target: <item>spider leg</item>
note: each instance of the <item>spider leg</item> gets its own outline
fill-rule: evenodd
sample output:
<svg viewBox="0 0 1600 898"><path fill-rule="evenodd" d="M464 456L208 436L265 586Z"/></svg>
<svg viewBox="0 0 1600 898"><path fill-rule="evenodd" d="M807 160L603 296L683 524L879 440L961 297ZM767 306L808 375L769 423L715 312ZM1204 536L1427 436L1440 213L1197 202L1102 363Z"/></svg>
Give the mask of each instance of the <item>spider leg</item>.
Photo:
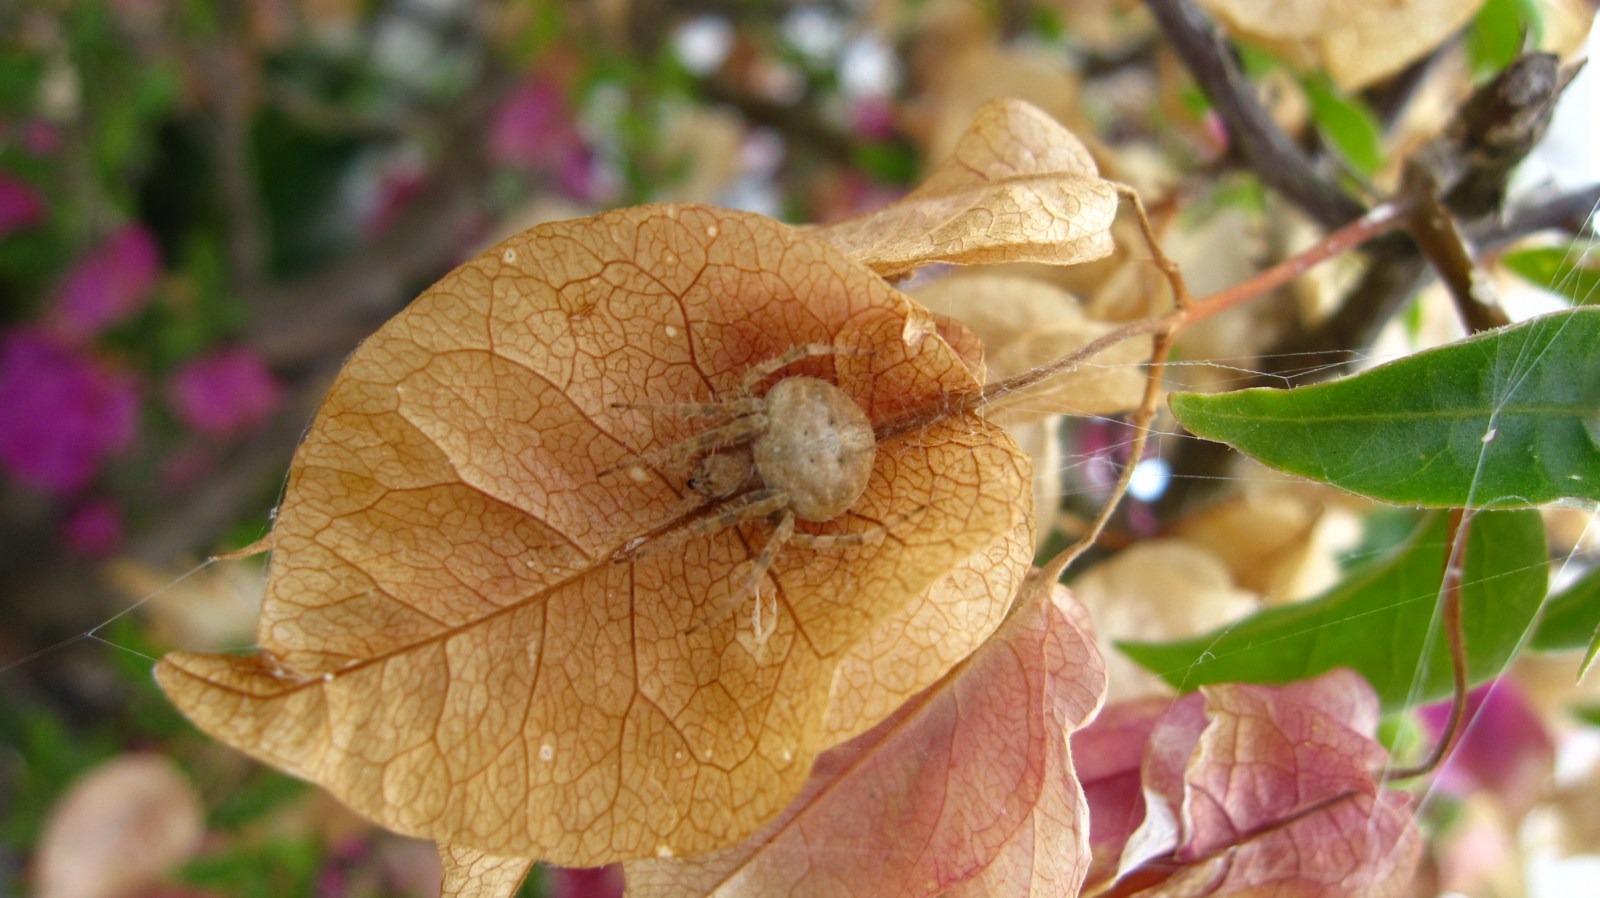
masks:
<svg viewBox="0 0 1600 898"><path fill-rule="evenodd" d="M641 409L658 411L690 418L701 417L738 417L763 411L763 401L759 398L746 396L718 402L650 403L613 403L611 408L624 409Z"/></svg>
<svg viewBox="0 0 1600 898"><path fill-rule="evenodd" d="M766 414L756 413L741 416L723 424L718 425L677 443L663 450L666 455L677 457L692 457L706 451L743 443L755 438L767 430L769 420Z"/></svg>
<svg viewBox="0 0 1600 898"><path fill-rule="evenodd" d="M789 540L796 546L808 549L824 549L874 544L881 542L890 532L892 526L928 508L927 503L897 514L885 521L874 521L871 527L863 530L834 534L818 534L794 533Z"/></svg>
<svg viewBox="0 0 1600 898"><path fill-rule="evenodd" d="M789 365L807 358L828 355L864 356L876 354L872 350L835 346L827 344L809 343L794 346L779 355L750 367L743 376L741 383L744 391L749 392L764 378Z"/></svg>
<svg viewBox="0 0 1600 898"><path fill-rule="evenodd" d="M764 489L751 492L726 503L714 514L700 518L681 528L685 538L719 532L735 524L768 516L786 508L790 499L781 490Z"/></svg>
<svg viewBox="0 0 1600 898"><path fill-rule="evenodd" d="M751 414L737 417L670 446L661 448L638 456L633 460L621 462L597 473L604 475L640 464L653 466L675 458L690 458L704 452L750 441L766 430L769 420L765 414Z"/></svg>
<svg viewBox="0 0 1600 898"><path fill-rule="evenodd" d="M808 549L826 549L871 544L875 544L882 541L888 530L887 525L876 524L872 527L863 531L834 534L812 534L796 533L789 539L794 545Z"/></svg>
<svg viewBox="0 0 1600 898"><path fill-rule="evenodd" d="M715 606L686 632L693 632L701 628L718 624L740 605L746 596L754 595L757 603L756 629L760 631L759 620L759 586L781 549L794 535L795 518L792 512L785 511L780 521L740 585Z"/></svg>

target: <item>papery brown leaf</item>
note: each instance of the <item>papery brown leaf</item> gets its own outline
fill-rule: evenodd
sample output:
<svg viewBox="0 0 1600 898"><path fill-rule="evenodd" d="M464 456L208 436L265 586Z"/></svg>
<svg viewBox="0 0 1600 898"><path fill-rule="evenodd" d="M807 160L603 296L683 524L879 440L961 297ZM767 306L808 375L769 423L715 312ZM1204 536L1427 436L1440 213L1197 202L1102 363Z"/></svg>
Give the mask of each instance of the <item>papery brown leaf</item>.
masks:
<svg viewBox="0 0 1600 898"><path fill-rule="evenodd" d="M1264 44L1303 64L1323 67L1342 88L1355 91L1397 71L1448 39L1479 10L1484 0L1262 0L1201 0L1201 4L1224 22L1234 32Z"/></svg>
<svg viewBox="0 0 1600 898"><path fill-rule="evenodd" d="M899 201L877 211L811 231L885 277L897 277L934 262L965 265L1011 262L1038 262L1067 265L1104 257L1114 250L1110 229L1116 215L1118 195L1113 184L1099 177L1094 160L1082 143L1049 115L1019 100L995 100L984 105L949 159L936 168L922 185Z"/></svg>
<svg viewBox="0 0 1600 898"><path fill-rule="evenodd" d="M85 774L71 785L46 821L34 861L34 877L38 898L115 898L150 886L198 851L204 831L204 814L197 791L169 759L151 754L120 755Z"/></svg>
<svg viewBox="0 0 1600 898"><path fill-rule="evenodd" d="M1342 540L1360 530L1351 526L1350 516L1328 506L1326 498L1297 484L1250 484L1238 495L1206 506L1174 523L1172 534L1208 550L1227 566L1239 586L1261 595L1270 605L1313 596L1334 585L1341 575L1337 555Z"/></svg>
<svg viewBox="0 0 1600 898"><path fill-rule="evenodd" d="M1028 570L1034 553L1033 519L1019 504L1016 524L1003 540L968 558L938 581L926 594L895 611L852 647L836 672L821 744L834 745L865 732L914 695L944 676L955 664L968 656L993 633L1005 616L1024 571Z"/></svg>
<svg viewBox="0 0 1600 898"><path fill-rule="evenodd" d="M531 859L494 856L474 849L440 844L438 851L444 875L440 898L513 898L535 863Z"/></svg>
<svg viewBox="0 0 1600 898"><path fill-rule="evenodd" d="M171 698L209 734L321 785L386 827L490 854L585 867L643 855L702 852L737 842L797 795L828 735L824 727L835 670L869 632L1014 533L1027 510L1028 464L1001 430L978 419L946 420L880 442L868 489L847 515L799 529L823 535L888 527L881 542L823 550L785 546L762 590L778 600L764 641L750 636L751 606L714 619L771 532L755 522L614 561L646 537L670 530L694 510L684 473L652 456L705 428L663 408L616 407L712 400L734 394L743 371L796 345L817 342L871 353L815 358L784 370L832 379L878 424L976 383L927 313L824 243L761 216L699 207L641 207L537 228L504 242L447 276L367 341L347 363L297 455L277 525L257 657L172 654L156 670Z"/></svg>
<svg viewBox="0 0 1600 898"><path fill-rule="evenodd" d="M1056 285L1024 277L987 271L957 274L931 282L912 291L912 296L931 310L962 321L982 341L989 380L1002 380L1057 358L1115 330L1118 325L1090 320L1072 295ZM1035 419L1053 414L1106 415L1129 411L1139 404L1146 384L1141 364L1150 357L1152 342L1148 335L1120 342L1027 393L1027 399L1014 406L1004 406L992 418L1004 422Z"/></svg>
<svg viewBox="0 0 1600 898"><path fill-rule="evenodd" d="M1034 578L1025 585L1009 618L986 644L949 674L869 732L822 755L802 796L770 825L739 846L696 858L634 861L625 864L629 897L706 896L933 896L969 881L1034 889L1033 894L1075 895L1087 863L1084 805L1066 750L1066 736L1097 710L1104 685L1104 669L1085 616L1063 588Z"/></svg>
<svg viewBox="0 0 1600 898"><path fill-rule="evenodd" d="M1119 702L1152 694L1169 695L1172 688L1111 646L1119 639L1163 640L1192 636L1259 610L1255 595L1235 587L1226 566L1209 551L1181 539L1152 539L1136 544L1084 571L1073 584L1076 594L1094 616L1102 649L1107 655L1110 701Z"/></svg>
<svg viewBox="0 0 1600 898"><path fill-rule="evenodd" d="M1376 695L1356 673L1337 669L1312 680L1277 687L1236 684L1209 686L1176 702L1156 723L1143 766L1144 823L1128 838L1119 872L1128 882L1157 881L1135 894L1154 896L1294 894L1300 896L1385 896L1406 894L1422 848L1407 795L1382 788L1374 777L1388 756L1372 737L1379 716Z"/></svg>

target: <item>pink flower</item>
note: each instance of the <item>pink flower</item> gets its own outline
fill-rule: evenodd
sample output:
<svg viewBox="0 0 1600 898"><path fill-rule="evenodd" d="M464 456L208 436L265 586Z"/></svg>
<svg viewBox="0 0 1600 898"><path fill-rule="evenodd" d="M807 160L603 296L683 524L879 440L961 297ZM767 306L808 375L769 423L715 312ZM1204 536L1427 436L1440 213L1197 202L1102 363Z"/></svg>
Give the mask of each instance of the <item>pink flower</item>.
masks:
<svg viewBox="0 0 1600 898"><path fill-rule="evenodd" d="M63 539L69 547L80 554L90 558L103 558L112 555L122 545L124 534L123 517L118 506L111 499L99 498L84 502L71 511L63 523Z"/></svg>
<svg viewBox="0 0 1600 898"><path fill-rule="evenodd" d="M1535 804L1555 766L1555 747L1548 729L1512 680L1504 678L1481 685L1468 694L1460 740L1438 773L1435 784L1445 792L1462 796L1481 789L1495 795L1515 812L1521 812ZM1420 718L1435 740L1441 736L1449 717L1449 700L1420 708Z"/></svg>
<svg viewBox="0 0 1600 898"><path fill-rule="evenodd" d="M546 872L547 894L554 898L620 898L623 894L623 877L620 864L595 868L548 868Z"/></svg>
<svg viewBox="0 0 1600 898"><path fill-rule="evenodd" d="M279 400L280 388L259 357L242 346L218 351L189 362L174 375L168 386L169 399L183 422L194 430L211 436L228 437L255 429L270 417Z"/></svg>
<svg viewBox="0 0 1600 898"><path fill-rule="evenodd" d="M160 274L160 260L155 241L145 229L137 225L129 225L115 233L79 262L68 274L59 289L51 319L52 328L67 338L82 339L94 336L109 326L125 319L139 311L146 301Z"/></svg>
<svg viewBox="0 0 1600 898"><path fill-rule="evenodd" d="M129 445L135 432L139 401L135 385L129 377L106 369L92 359L35 331L16 331L0 340L0 465L16 480L59 494L72 493L88 484L108 458Z"/></svg>
<svg viewBox="0 0 1600 898"><path fill-rule="evenodd" d="M26 150L35 157L44 157L52 155L59 150L63 142L60 129L55 125L43 120L36 119L23 126L21 133L21 141Z"/></svg>
<svg viewBox="0 0 1600 898"><path fill-rule="evenodd" d="M0 239L14 231L36 226L44 221L46 209L44 201L29 184L0 172Z"/></svg>
<svg viewBox="0 0 1600 898"><path fill-rule="evenodd" d="M495 162L510 166L537 170L556 177L558 185L563 191L576 198L587 198L592 191L593 160L576 126L575 119L558 82L546 77L535 76L526 81L502 103L496 115L489 138L489 156Z"/></svg>

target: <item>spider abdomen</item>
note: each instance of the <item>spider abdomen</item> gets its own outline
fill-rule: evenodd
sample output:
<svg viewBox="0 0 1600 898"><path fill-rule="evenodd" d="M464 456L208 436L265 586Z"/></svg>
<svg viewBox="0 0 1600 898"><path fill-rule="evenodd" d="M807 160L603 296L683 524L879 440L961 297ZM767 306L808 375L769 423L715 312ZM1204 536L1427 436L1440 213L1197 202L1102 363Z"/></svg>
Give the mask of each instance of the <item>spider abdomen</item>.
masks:
<svg viewBox="0 0 1600 898"><path fill-rule="evenodd" d="M787 493L794 516L803 521L827 521L850 509L864 492L872 472L876 443L870 420L855 401L833 384L812 377L796 376L781 380L764 395L768 428L753 442L752 451L757 470L766 487Z"/></svg>

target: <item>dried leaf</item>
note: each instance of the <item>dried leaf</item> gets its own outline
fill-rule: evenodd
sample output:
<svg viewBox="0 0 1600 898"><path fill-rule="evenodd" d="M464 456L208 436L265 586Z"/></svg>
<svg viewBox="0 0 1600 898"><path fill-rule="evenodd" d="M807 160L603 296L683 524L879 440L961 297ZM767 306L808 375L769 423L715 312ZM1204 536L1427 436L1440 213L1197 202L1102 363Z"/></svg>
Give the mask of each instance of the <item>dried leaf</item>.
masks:
<svg viewBox="0 0 1600 898"><path fill-rule="evenodd" d="M1182 698L1161 716L1153 730L1143 766L1144 823L1128 838L1119 872L1130 882L1155 882L1136 894L1155 896L1291 894L1299 896L1406 895L1422 848L1407 796L1380 788L1373 775L1387 762L1387 754L1371 737L1378 720L1377 697L1357 674L1342 670L1283 687L1225 684Z"/></svg>
<svg viewBox="0 0 1600 898"><path fill-rule="evenodd" d="M767 821L797 794L822 749L834 672L865 636L979 554L1012 538L1030 485L1026 461L999 429L980 420L943 421L879 443L868 489L847 515L799 529L825 535L887 528L887 538L842 548L783 547L765 582L766 638L750 635L752 601L737 594L771 531L763 522L741 524L655 552L626 553L647 538L678 528L701 501L674 465L655 461L705 426L656 405L730 397L746 370L799 344L829 344L857 353L810 359L784 370L834 380L878 425L975 382L927 313L825 244L757 215L666 205L534 228L455 270L367 341L347 364L297 455L278 522L256 658L173 654L156 671L172 699L211 735L323 786L388 828L491 854L586 866L653 854L704 852L733 843ZM907 655L901 663L939 668L944 660Z"/></svg>
<svg viewBox="0 0 1600 898"><path fill-rule="evenodd" d="M1033 558L1033 520L1019 504L1016 523L1005 539L974 555L948 573L923 596L899 609L853 646L836 673L821 744L834 745L865 732L914 695L931 685L990 637L1005 616Z"/></svg>
<svg viewBox="0 0 1600 898"><path fill-rule="evenodd" d="M1019 100L996 100L984 105L950 159L941 164L920 187L899 201L877 211L811 231L885 277L898 277L935 262L964 265L1010 262L1042 262L1064 266L1104 257L1114 250L1110 229L1116 215L1118 195L1113 184L1100 178L1094 160L1082 143L1049 115Z"/></svg>
<svg viewBox="0 0 1600 898"><path fill-rule="evenodd" d="M1202 0L1202 5L1221 19L1232 31L1266 45L1303 64L1323 67L1347 92L1359 89L1394 73L1419 58L1451 36L1474 15L1484 0L1236 0Z"/></svg>
<svg viewBox="0 0 1600 898"><path fill-rule="evenodd" d="M625 864L630 897L770 895L932 896L972 879L1015 886L1051 882L1067 886L1060 894L1075 894L1088 863L1083 799L1067 759L1065 737L1097 709L1104 686L1103 667L1085 617L1063 588L1037 579L1024 586L1015 610L987 644L951 673L866 734L821 756L803 795L772 824L741 845L698 858L636 861ZM849 851L815 850L818 845L848 845Z"/></svg>
<svg viewBox="0 0 1600 898"><path fill-rule="evenodd" d="M934 281L913 291L913 297L934 311L962 321L981 340L990 380L1001 380L1053 360L1116 329L1116 325L1088 319L1073 296L1055 285L1015 275L982 272L964 273ZM1077 368L1028 393L1026 401L1004 410L999 421L1033 420L1051 414L1103 415L1129 411L1140 403L1146 380L1141 364L1150 357L1151 339L1146 336L1125 340L1084 361Z"/></svg>
<svg viewBox="0 0 1600 898"><path fill-rule="evenodd" d="M1141 542L1086 570L1073 584L1076 594L1094 616L1102 651L1107 655L1112 701L1124 701L1151 694L1169 694L1171 689L1111 645L1119 639L1133 638L1160 641L1194 635L1259 610L1256 596L1235 586L1225 565L1213 553L1184 540L1158 539Z"/></svg>
<svg viewBox="0 0 1600 898"><path fill-rule="evenodd" d="M1312 596L1336 584L1341 573L1335 550L1349 548L1360 528L1326 503L1334 496L1322 496L1297 484L1277 484L1244 491L1241 495L1209 505L1179 520L1173 528L1173 534L1206 549L1227 565L1237 585L1261 595L1270 605Z"/></svg>
<svg viewBox="0 0 1600 898"><path fill-rule="evenodd" d="M1162 696L1111 704L1099 714L1091 725L1073 734L1071 744L1073 763L1085 793L1091 816L1090 842L1092 861L1087 881L1091 890L1116 871L1117 862L1129 836L1139 827L1145 812L1141 784L1142 760L1153 729L1173 703Z"/></svg>
<svg viewBox="0 0 1600 898"><path fill-rule="evenodd" d="M198 850L204 830L203 810L195 789L170 760L153 754L126 754L113 759L77 779L54 809L46 823L34 861L38 898L113 898L151 885Z"/></svg>
<svg viewBox="0 0 1600 898"><path fill-rule="evenodd" d="M439 857L443 868L444 876L440 898L512 898L534 865L532 859L499 857L468 848L440 844Z"/></svg>

